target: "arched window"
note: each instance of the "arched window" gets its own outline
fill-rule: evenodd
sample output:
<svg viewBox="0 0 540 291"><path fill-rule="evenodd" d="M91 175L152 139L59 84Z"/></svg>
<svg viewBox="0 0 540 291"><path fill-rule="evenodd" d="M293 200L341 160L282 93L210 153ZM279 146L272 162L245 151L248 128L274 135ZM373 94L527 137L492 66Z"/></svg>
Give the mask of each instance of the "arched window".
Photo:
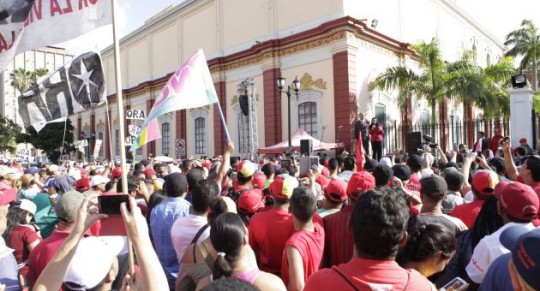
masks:
<svg viewBox="0 0 540 291"><path fill-rule="evenodd" d="M205 118L203 117L197 117L194 122L195 126L195 154L205 154L206 152L206 139L205 141L206 131Z"/></svg>
<svg viewBox="0 0 540 291"><path fill-rule="evenodd" d="M317 108L317 103L309 101L310 102L305 102L298 105L298 121L299 127L304 129L307 133L314 137L318 137Z"/></svg>
<svg viewBox="0 0 540 291"><path fill-rule="evenodd" d="M321 91L317 90L302 90L299 94L298 98L291 98L291 115L292 129L293 133L297 128L302 128L309 134L316 138L320 139L322 134L323 122L322 117L323 95Z"/></svg>
<svg viewBox="0 0 540 291"><path fill-rule="evenodd" d="M171 153L170 150L170 123L166 122L162 124L161 132L162 134L162 138L161 142L162 146L162 154L167 156Z"/></svg>

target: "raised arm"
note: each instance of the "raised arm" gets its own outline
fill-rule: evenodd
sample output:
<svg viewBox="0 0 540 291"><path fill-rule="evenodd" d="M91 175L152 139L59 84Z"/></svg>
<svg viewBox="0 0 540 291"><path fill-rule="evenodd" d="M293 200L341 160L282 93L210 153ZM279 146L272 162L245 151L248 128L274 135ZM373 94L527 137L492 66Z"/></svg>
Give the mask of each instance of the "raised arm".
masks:
<svg viewBox="0 0 540 291"><path fill-rule="evenodd" d="M501 146L503 151L504 157L504 159L505 171L508 178L514 181L517 179L518 175L518 171L512 157L511 146L511 139L512 138L508 137L501 141Z"/></svg>
<svg viewBox="0 0 540 291"><path fill-rule="evenodd" d="M89 208L89 204L95 204L89 200L98 196L97 195L85 198L82 204L79 208L74 227L71 232L48 264L38 278L32 290L40 291L53 290L59 290L62 284L69 265L74 255L81 238L94 222L108 216L104 214L97 214L97 208Z"/></svg>
<svg viewBox="0 0 540 291"><path fill-rule="evenodd" d="M227 173L230 167L230 158L233 151L234 153L234 144L231 142L229 142L225 151L223 155L223 160L218 171L218 173L215 179L215 180L219 186L223 185L223 180Z"/></svg>
<svg viewBox="0 0 540 291"><path fill-rule="evenodd" d="M131 212L127 210L125 203L122 203L121 207L121 211L125 224L128 236L132 243L140 267L140 278L137 278L139 274L135 274L135 278L130 278L127 280L135 280L142 284L142 290L169 290L167 279L158 259L157 255L154 250L148 234L148 227L145 219L137 206L134 198L130 196L129 200Z"/></svg>

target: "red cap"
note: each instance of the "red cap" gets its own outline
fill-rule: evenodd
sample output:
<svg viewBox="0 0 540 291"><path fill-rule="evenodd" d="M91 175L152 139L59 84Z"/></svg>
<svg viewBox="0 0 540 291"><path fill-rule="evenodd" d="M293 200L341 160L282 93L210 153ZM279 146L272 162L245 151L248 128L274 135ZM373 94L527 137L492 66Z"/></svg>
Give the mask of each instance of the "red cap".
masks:
<svg viewBox="0 0 540 291"><path fill-rule="evenodd" d="M116 167L112 170L111 175L111 176L113 179L117 178L115 179L121 178L122 174L121 168L120 167Z"/></svg>
<svg viewBox="0 0 540 291"><path fill-rule="evenodd" d="M323 175L319 175L315 181L316 182L320 185L321 185L321 188L324 189L328 186L328 184L330 181L330 179L329 179Z"/></svg>
<svg viewBox="0 0 540 291"><path fill-rule="evenodd" d="M525 138L521 138L519 141L520 145L522 143L527 143L527 139Z"/></svg>
<svg viewBox="0 0 540 291"><path fill-rule="evenodd" d="M347 194L351 199L356 200L359 193L371 190L375 188L375 179L373 175L368 172L364 171L359 171L361 172L356 172L352 174L347 187Z"/></svg>
<svg viewBox="0 0 540 291"><path fill-rule="evenodd" d="M252 180L252 184L254 188L261 189L261 190L265 188L264 187L266 181L266 177L264 174L260 173L260 174L255 175Z"/></svg>
<svg viewBox="0 0 540 291"><path fill-rule="evenodd" d="M261 191L257 189L252 189L254 190L249 190L242 192L238 199L238 210L244 213L248 214L252 214L256 212L265 206L264 199Z"/></svg>
<svg viewBox="0 0 540 291"><path fill-rule="evenodd" d="M237 172L245 177L250 177L255 173L258 168L258 165L251 162L247 160L243 160L237 164Z"/></svg>
<svg viewBox="0 0 540 291"><path fill-rule="evenodd" d="M3 188L5 189L0 189L0 205L5 205L15 201L16 196L16 192L14 188Z"/></svg>
<svg viewBox="0 0 540 291"><path fill-rule="evenodd" d="M91 180L89 179L84 178L77 180L77 181L75 185L75 190L80 191L78 192L83 192L90 189L91 187Z"/></svg>
<svg viewBox="0 0 540 291"><path fill-rule="evenodd" d="M499 182L499 178L495 172L487 170L478 170L474 175L472 179L472 187L478 192L483 195L492 195L496 186Z"/></svg>
<svg viewBox="0 0 540 291"><path fill-rule="evenodd" d="M282 199L288 199L292 196L293 190L299 186L299 183L297 179L288 175L281 175L276 177L272 183L271 183L269 188L270 192L274 197Z"/></svg>
<svg viewBox="0 0 540 291"><path fill-rule="evenodd" d="M505 212L509 217L524 221L531 221L537 218L538 211L540 202L537 194L530 186L517 182L512 182L503 188L499 197L499 201Z"/></svg>
<svg viewBox="0 0 540 291"><path fill-rule="evenodd" d="M337 203L341 202L345 202L347 198L347 183L343 180L339 178L334 178L329 182L324 193L325 193L325 197L330 200Z"/></svg>
<svg viewBox="0 0 540 291"><path fill-rule="evenodd" d="M149 168L144 171L145 177L147 179L151 179L155 174L156 176L156 172L151 168Z"/></svg>

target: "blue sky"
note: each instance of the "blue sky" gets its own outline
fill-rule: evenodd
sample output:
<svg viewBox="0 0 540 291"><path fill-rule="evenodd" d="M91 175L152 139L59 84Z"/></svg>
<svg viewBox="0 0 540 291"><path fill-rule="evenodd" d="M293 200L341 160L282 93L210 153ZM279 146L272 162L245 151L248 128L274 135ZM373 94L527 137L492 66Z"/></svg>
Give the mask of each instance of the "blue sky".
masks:
<svg viewBox="0 0 540 291"><path fill-rule="evenodd" d="M515 29L519 28L520 24L523 19L531 19L535 22L537 26L540 26L540 0L516 0L512 1L494 0L445 0L448 1L453 1L464 10L478 22L490 31L496 37L502 42L506 34ZM116 0L120 8L118 14L118 27L121 36L125 36L130 32L143 25L146 20L171 5L176 5L182 2L182 0ZM66 47L72 54L79 54L89 50L100 50L112 44L112 34L111 25L103 27L88 34L65 43L57 44L57 46Z"/></svg>

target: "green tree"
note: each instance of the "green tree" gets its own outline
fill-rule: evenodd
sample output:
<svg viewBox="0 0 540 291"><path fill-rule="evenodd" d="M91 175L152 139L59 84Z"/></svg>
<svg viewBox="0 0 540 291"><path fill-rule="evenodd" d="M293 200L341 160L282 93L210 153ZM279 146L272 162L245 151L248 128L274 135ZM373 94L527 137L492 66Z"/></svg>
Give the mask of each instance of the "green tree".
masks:
<svg viewBox="0 0 540 291"><path fill-rule="evenodd" d="M39 68L34 71L29 71L23 68L19 68L10 73L11 84L19 93L21 95L28 90L31 86L35 84L39 78L48 74L48 69L44 68Z"/></svg>
<svg viewBox="0 0 540 291"><path fill-rule="evenodd" d="M538 32L538 29L532 21L526 19L522 21L520 28L511 32L506 36L504 44L508 49L505 53L506 56L518 57L522 57L520 64L520 68L523 69L532 68L532 88L536 93L538 84L538 73L537 64L540 54L540 36Z"/></svg>
<svg viewBox="0 0 540 291"><path fill-rule="evenodd" d="M379 89L386 90L393 89L398 90L398 104L402 112L408 100L411 96L415 95L419 98L423 98L427 100L432 109L432 122L436 122L436 104L446 95L446 66L442 60L438 43L434 39L429 43L422 42L411 47L418 53L421 72L417 73L403 66L399 66L387 68L385 72L378 76L376 80L376 85Z"/></svg>
<svg viewBox="0 0 540 291"><path fill-rule="evenodd" d="M22 143L30 143L37 149L42 150L45 154L53 163L57 163L62 153L62 143L64 140L64 148L66 152L72 151L74 149L71 145L74 140L73 130L74 128L69 118L66 125L64 122L48 123L39 133L32 127L26 128L26 133L22 133L17 137L17 142ZM64 138L64 124L66 129L65 134L65 141Z"/></svg>
<svg viewBox="0 0 540 291"><path fill-rule="evenodd" d="M11 153L15 153L17 143L16 142L16 138L21 132L21 127L10 119L0 116L0 152L3 152L7 150Z"/></svg>
<svg viewBox="0 0 540 291"><path fill-rule="evenodd" d="M485 117L491 117L502 114L508 114L509 108L509 97L505 89L506 89L511 77L515 72L513 65L513 58L507 57L496 63L483 68L477 65L475 51L465 50L461 58L447 66L447 75L446 84L448 91L448 95L463 104L463 116L466 117L467 105L473 105L483 109Z"/></svg>

